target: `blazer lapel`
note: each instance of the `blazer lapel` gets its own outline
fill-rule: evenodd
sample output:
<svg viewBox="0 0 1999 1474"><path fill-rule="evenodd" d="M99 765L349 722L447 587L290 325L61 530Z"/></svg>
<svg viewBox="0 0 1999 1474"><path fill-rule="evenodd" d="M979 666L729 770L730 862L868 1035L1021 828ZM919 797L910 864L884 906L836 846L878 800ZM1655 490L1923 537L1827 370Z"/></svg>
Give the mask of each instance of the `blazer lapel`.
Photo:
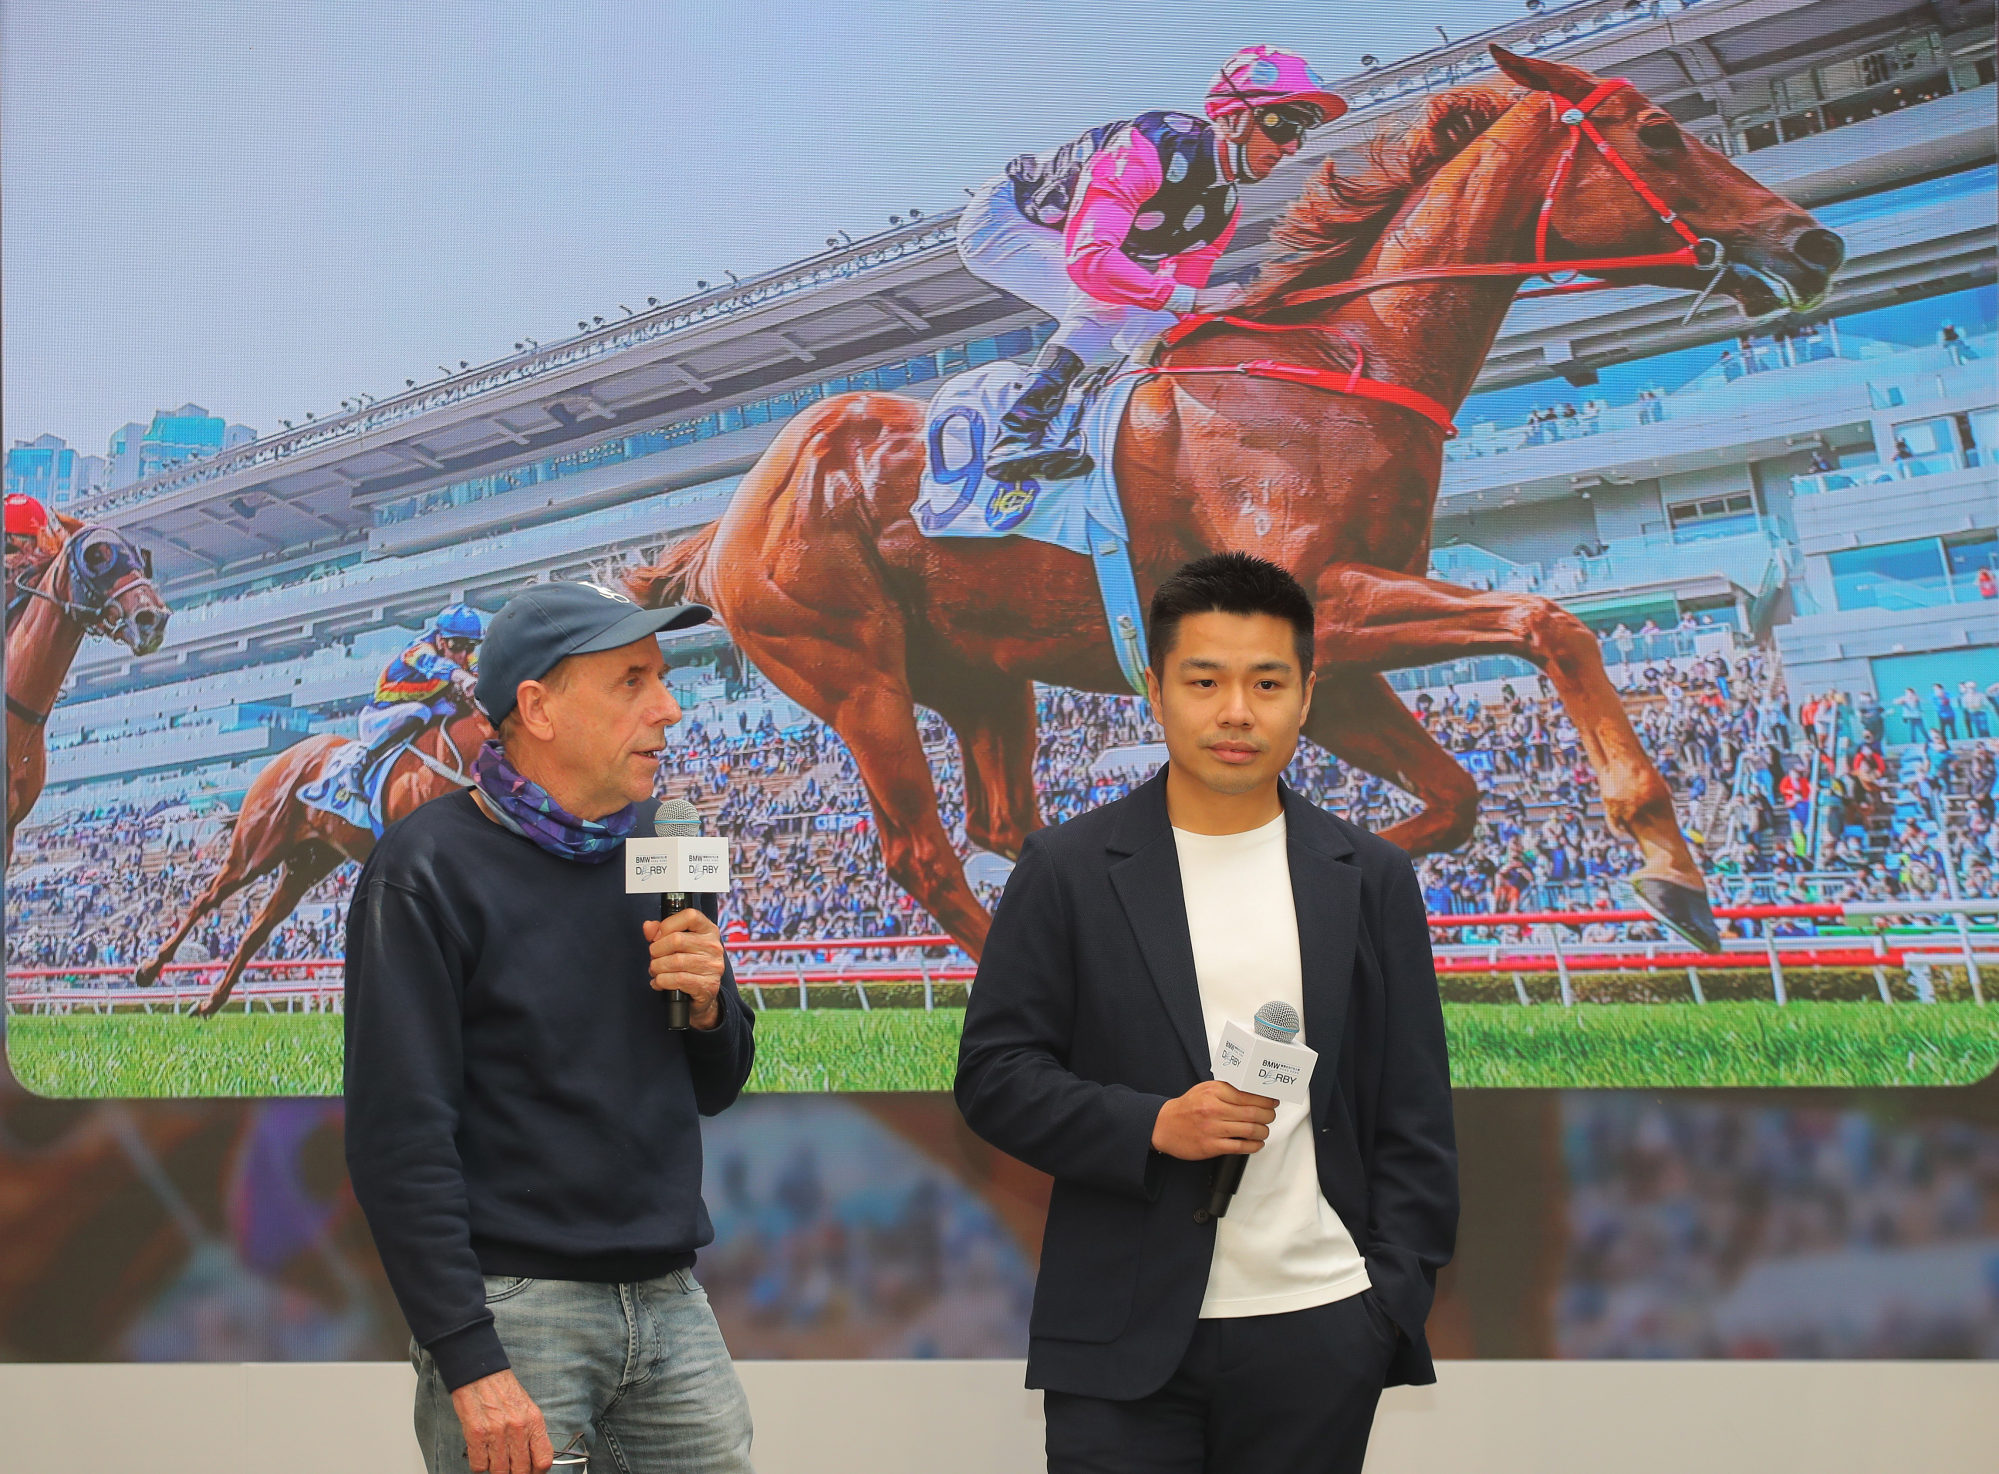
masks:
<svg viewBox="0 0 1999 1474"><path fill-rule="evenodd" d="M1179 1036L1198 1080L1209 1079L1212 1067L1175 844L1166 812L1163 772L1132 794L1109 847L1126 855L1112 863L1108 872L1165 1011Z"/></svg>
<svg viewBox="0 0 1999 1474"><path fill-rule="evenodd" d="M1305 1041L1320 1055L1310 1086L1312 1119L1320 1123L1327 1121L1345 1027L1357 934L1362 872L1341 857L1352 854L1352 846L1322 811L1286 786L1282 790L1287 822L1287 849L1300 948Z"/></svg>

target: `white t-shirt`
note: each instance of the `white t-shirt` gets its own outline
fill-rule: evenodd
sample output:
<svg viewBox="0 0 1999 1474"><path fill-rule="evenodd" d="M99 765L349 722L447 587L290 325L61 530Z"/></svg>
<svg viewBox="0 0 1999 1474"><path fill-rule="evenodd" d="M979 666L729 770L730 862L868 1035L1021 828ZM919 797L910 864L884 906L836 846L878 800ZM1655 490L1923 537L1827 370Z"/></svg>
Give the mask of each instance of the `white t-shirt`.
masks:
<svg viewBox="0 0 1999 1474"><path fill-rule="evenodd" d="M1319 1188L1309 1104L1280 1104L1263 1149L1249 1157L1240 1187L1218 1229L1201 1318L1229 1318L1296 1311L1346 1298L1368 1288L1370 1280L1352 1237ZM1208 836L1174 828L1205 1028L1212 1056L1226 1021L1250 1027L1257 1008L1275 999L1303 1012L1299 943L1287 853L1284 815L1252 831ZM1301 1028L1297 1042L1320 1048ZM1321 1057L1316 1069L1332 1068L1332 1060Z"/></svg>

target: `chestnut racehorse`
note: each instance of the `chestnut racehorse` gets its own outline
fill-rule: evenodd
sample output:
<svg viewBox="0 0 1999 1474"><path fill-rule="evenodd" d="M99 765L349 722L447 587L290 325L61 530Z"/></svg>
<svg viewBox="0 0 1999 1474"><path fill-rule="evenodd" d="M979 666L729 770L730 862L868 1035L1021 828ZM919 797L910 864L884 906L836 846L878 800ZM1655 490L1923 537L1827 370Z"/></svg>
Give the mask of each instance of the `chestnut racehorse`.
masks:
<svg viewBox="0 0 1999 1474"><path fill-rule="evenodd" d="M260 770L246 792L233 828L227 859L175 931L134 977L138 986L151 986L199 921L240 888L277 868L280 880L239 943L225 971L197 1012L210 1017L223 1006L254 955L308 892L345 860L364 862L375 845L372 831L300 802L299 789L325 774L329 760L347 740L323 733L295 744ZM493 732L485 717L467 704L454 718L425 730L411 749L400 754L382 781L384 822L392 823L421 804L468 784L471 759Z"/></svg>
<svg viewBox="0 0 1999 1474"><path fill-rule="evenodd" d="M1650 264L1591 273L1615 285L1721 289L1753 316L1819 304L1845 251L1840 239L1690 135L1631 87L1493 48L1498 66L1527 92L1465 90L1441 96L1397 147L1377 141L1370 170L1351 179L1324 165L1277 227L1292 256L1266 265L1236 316L1306 327L1274 334L1221 323L1166 350L1161 374L1136 389L1114 448L1140 597L1187 560L1216 550L1251 550L1287 566L1316 597L1318 687L1304 735L1344 761L1398 785L1422 805L1384 835L1415 855L1462 845L1475 829L1478 787L1396 696L1382 672L1473 655L1521 656L1544 671L1582 737L1609 823L1643 854L1633 885L1647 908L1699 947L1720 946L1702 876L1674 815L1670 792L1640 744L1586 625L1550 598L1464 588L1426 577L1447 418L1468 393L1527 270L1505 264L1650 259ZM695 598L713 607L743 650L779 688L841 733L871 795L888 872L975 956L989 925L943 826L912 707L925 704L955 728L963 754L968 838L1010 858L1036 825L1034 682L1102 692L1125 692L1088 560L1032 540L931 540L910 516L923 468L925 407L907 397L861 392L831 398L795 417L740 485L720 519L626 580L643 603ZM1437 415L1276 378L1186 371L1277 358L1319 370L1357 371L1433 400ZM1297 304L1312 287L1391 276L1398 283Z"/></svg>
<svg viewBox="0 0 1999 1474"><path fill-rule="evenodd" d="M37 585L25 586L29 597L18 619L7 628L5 676L7 779L6 852L11 859L15 833L43 791L46 773L46 723L84 637L94 634L117 639L141 656L159 649L171 614L150 579L147 556L116 530L57 513L51 527L60 529L56 551Z"/></svg>

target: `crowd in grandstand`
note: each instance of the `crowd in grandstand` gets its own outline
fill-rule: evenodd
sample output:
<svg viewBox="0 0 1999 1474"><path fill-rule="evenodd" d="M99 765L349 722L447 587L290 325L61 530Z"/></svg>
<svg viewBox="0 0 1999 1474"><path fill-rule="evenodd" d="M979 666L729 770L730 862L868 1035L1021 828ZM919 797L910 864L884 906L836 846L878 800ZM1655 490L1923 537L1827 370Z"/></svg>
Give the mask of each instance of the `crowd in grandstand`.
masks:
<svg viewBox="0 0 1999 1474"><path fill-rule="evenodd" d="M1767 653L1745 646L1730 657L1623 659L1614 634L1604 651L1635 728L1674 792L1680 817L1718 900L1876 900L1993 894L1999 854L1993 790L1999 784L1998 689L1910 690L1887 704L1842 692L1793 703ZM730 681L730 700L690 712L662 771L662 790L693 798L716 831L736 841L744 876L730 904L749 936L765 939L933 934L935 922L883 872L874 818L853 759L835 732L791 708L752 670ZM1485 796L1476 835L1459 849L1419 861L1426 902L1435 914L1628 905L1622 882L1640 863L1636 848L1607 829L1579 733L1542 676L1529 673L1513 681L1423 690L1412 699L1417 718L1478 780ZM22 830L8 892L8 960L15 966L127 966L142 961L179 920L217 865L228 836L218 823L190 827L185 806L163 800L148 809L122 805ZM1159 732L1140 699L1043 688L1035 772L1044 819L1054 823L1125 793L1157 764ZM1306 743L1288 775L1299 789L1369 828L1386 829L1415 810L1408 795ZM321 885L263 949L268 959L339 955L340 923L354 871L350 865ZM962 770L955 736L927 711L919 727L939 788L945 827L965 854ZM272 883L265 880L202 924L180 955L190 962L229 954ZM989 903L998 885L988 873L975 886ZM1458 940L1499 940L1469 927Z"/></svg>
<svg viewBox="0 0 1999 1474"><path fill-rule="evenodd" d="M178 925L213 875L229 836L217 822L189 823L183 803L166 799L147 807L123 804L20 831L6 886L8 968L73 967L137 968ZM345 865L315 888L259 954L270 960L337 957L357 868ZM191 963L230 955L268 891L269 882L248 888L195 929L180 958Z"/></svg>
<svg viewBox="0 0 1999 1474"><path fill-rule="evenodd" d="M1557 1313L1559 1352L1568 1357L1980 1358L1999 1354L1999 1132L1957 1121L1886 1123L1867 1113L1675 1103L1629 1096L1577 1094L1563 1103L1569 1240Z"/></svg>

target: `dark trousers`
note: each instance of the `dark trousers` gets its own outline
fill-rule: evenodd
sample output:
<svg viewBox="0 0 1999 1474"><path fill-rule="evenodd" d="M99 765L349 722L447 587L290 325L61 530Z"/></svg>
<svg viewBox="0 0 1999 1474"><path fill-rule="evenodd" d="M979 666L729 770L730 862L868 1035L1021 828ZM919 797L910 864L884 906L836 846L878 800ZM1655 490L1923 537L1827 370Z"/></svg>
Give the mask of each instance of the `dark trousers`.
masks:
<svg viewBox="0 0 1999 1474"><path fill-rule="evenodd" d="M1117 1401L1051 1391L1044 1393L1048 1474L1359 1474L1397 1331L1370 1291L1322 1306L1270 1316L1201 1320L1178 1370L1161 1389L1142 1399Z"/></svg>

